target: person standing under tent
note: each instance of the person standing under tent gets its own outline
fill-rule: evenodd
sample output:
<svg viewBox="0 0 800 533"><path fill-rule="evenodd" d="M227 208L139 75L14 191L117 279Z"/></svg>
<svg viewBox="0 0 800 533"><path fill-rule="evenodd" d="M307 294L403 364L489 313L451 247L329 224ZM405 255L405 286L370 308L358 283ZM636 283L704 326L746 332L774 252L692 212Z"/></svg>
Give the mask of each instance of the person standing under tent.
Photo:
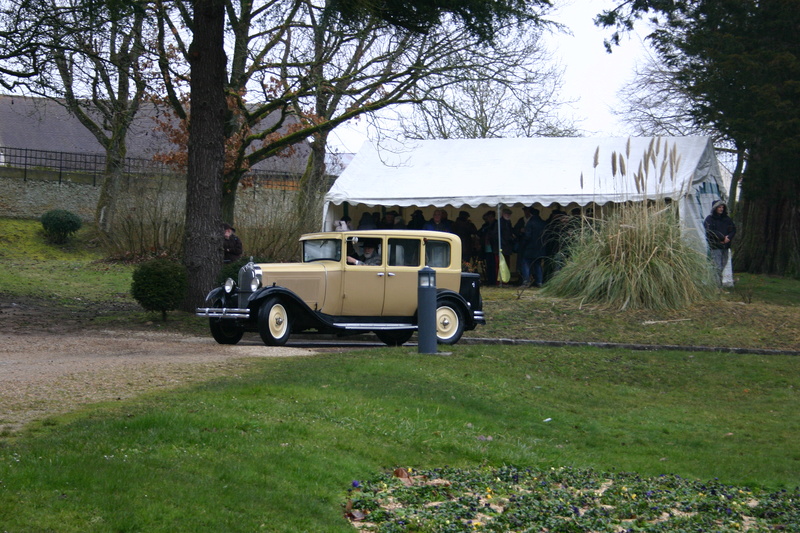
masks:
<svg viewBox="0 0 800 533"><path fill-rule="evenodd" d="M364 212L361 217L357 229L360 230L366 230L377 229L377 226L371 213L367 212Z"/></svg>
<svg viewBox="0 0 800 533"><path fill-rule="evenodd" d="M498 224L494 210L489 210L483 216L484 223L479 231L479 236L481 244L481 250L485 265L485 284L491 286L496 286L498 279L498 261L499 245Z"/></svg>
<svg viewBox="0 0 800 533"><path fill-rule="evenodd" d="M532 208L531 212L532 215L526 224L523 238L520 249L520 253L522 257L522 285L527 286L531 284L531 272L534 277L533 284L537 287L541 287L543 282L543 267L542 263L543 259L546 255L546 249L544 238L546 223L539 215L539 210Z"/></svg>
<svg viewBox="0 0 800 533"><path fill-rule="evenodd" d="M532 215L530 210L535 208L532 204L531 206L523 206L523 216L518 219L514 226L515 244L513 252L517 254L517 264L516 262L517 271L521 280L523 279L522 274L522 266L523 262L522 249L522 243L524 236L525 227Z"/></svg>
<svg viewBox="0 0 800 533"><path fill-rule="evenodd" d="M413 212L410 220L407 225L407 229L415 230L419 230L423 228L426 223L422 210L418 209Z"/></svg>
<svg viewBox="0 0 800 533"><path fill-rule="evenodd" d="M425 224L422 229L424 230L448 232L451 232L451 224L444 209L435 209L432 219Z"/></svg>
<svg viewBox="0 0 800 533"><path fill-rule="evenodd" d="M462 262L470 262L474 255L474 247L473 243L476 238L478 231L475 225L471 222L469 213L466 211L460 211L459 215L453 223L451 228L452 232L459 236L462 243Z"/></svg>
<svg viewBox="0 0 800 533"><path fill-rule="evenodd" d="M512 210L508 208L503 208L501 212L501 217L499 221L500 225L500 249L502 252L505 263L510 269L511 261L511 255L513 251L514 245L516 239L514 234L512 222L511 223Z"/></svg>

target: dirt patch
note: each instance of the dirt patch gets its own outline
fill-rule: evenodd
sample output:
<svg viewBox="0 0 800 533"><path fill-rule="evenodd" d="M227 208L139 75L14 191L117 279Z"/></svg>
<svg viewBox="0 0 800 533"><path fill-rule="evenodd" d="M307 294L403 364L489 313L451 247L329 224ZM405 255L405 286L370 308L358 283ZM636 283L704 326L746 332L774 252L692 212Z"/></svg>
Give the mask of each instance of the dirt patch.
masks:
<svg viewBox="0 0 800 533"><path fill-rule="evenodd" d="M47 306L44 302L19 303L2 300L0 304L0 416L0 435L14 432L30 421L73 410L81 405L101 401L126 399L146 391L178 386L221 375L235 375L252 357L283 357L314 354L310 349L287 347L268 347L256 342L246 340L235 346L218 345L212 338L173 333L97 328L92 321L104 310L83 308L69 309Z"/></svg>

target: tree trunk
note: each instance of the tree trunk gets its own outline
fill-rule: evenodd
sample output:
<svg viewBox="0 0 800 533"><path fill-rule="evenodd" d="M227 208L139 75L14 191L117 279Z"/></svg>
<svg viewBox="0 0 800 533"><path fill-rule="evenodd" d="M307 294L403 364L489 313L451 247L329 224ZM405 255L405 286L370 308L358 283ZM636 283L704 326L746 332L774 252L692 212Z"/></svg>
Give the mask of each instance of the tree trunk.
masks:
<svg viewBox="0 0 800 533"><path fill-rule="evenodd" d="M739 199L738 196L739 186L742 176L744 166L746 150L737 147L736 158L736 166L732 173L729 188L729 196L728 200L730 209L735 209L736 204Z"/></svg>
<svg viewBox="0 0 800 533"><path fill-rule="evenodd" d="M103 179L95 211L95 221L97 229L106 235L109 235L114 221L116 208L115 201L119 196L119 187L120 175L119 170L110 172L107 169L103 176Z"/></svg>
<svg viewBox="0 0 800 533"><path fill-rule="evenodd" d="M117 142L106 146L106 163L104 171L103 181L95 211L95 222L98 229L107 236L112 232L116 211L116 203L120 196L120 182L122 178L126 153L125 134Z"/></svg>
<svg viewBox="0 0 800 533"><path fill-rule="evenodd" d="M311 149L306 168L299 184L296 211L300 213L301 219L310 221L317 220L321 214L318 209L321 195L326 192L326 166L325 159L327 147L327 132L322 132L314 135L314 141L311 145Z"/></svg>
<svg viewBox="0 0 800 533"><path fill-rule="evenodd" d="M224 137L227 108L225 97L226 69L226 59L224 49L224 25L225 19L224 0L194 0L194 37L189 51L191 71L191 115L189 129L185 235L184 240L184 263L188 272L189 287L183 309L191 312L202 303L221 267L223 255L222 248L222 213L221 207L225 141Z"/></svg>
<svg viewBox="0 0 800 533"><path fill-rule="evenodd" d="M222 220L232 225L235 225L235 213L236 197L240 180L245 173L238 170L231 172L223 177L222 206Z"/></svg>
<svg viewBox="0 0 800 533"><path fill-rule="evenodd" d="M772 274L800 278L800 196L797 169L778 161L779 157L772 159L760 156L751 150L749 164L743 180L742 197L736 217L738 229L734 245L734 265L736 270L759 274Z"/></svg>

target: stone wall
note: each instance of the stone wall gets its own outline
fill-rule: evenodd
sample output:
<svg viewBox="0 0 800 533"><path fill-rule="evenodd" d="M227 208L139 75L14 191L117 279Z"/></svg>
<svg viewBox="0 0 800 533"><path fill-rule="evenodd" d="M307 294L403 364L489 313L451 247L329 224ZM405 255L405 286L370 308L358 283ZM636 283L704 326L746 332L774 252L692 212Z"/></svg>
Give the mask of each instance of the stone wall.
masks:
<svg viewBox="0 0 800 533"><path fill-rule="evenodd" d="M61 176L60 182L58 172L34 171L28 170L27 176L23 176L22 171L17 169L0 168L0 216L15 218L23 218L36 219L46 212L53 209L66 209L78 215L85 222L93 221L100 188L92 184L92 177Z"/></svg>
<svg viewBox="0 0 800 533"><path fill-rule="evenodd" d="M76 213L85 223L93 222L103 176L97 176L28 169L24 175L21 169L0 167L0 217L37 219L48 210L63 209ZM123 177L119 185L118 212L130 214L139 213L145 218L160 217L169 213L170 218L182 220L185 203L185 180L173 177ZM276 210L286 214L292 206L296 190L271 183L239 189L237 196L237 218L258 218L267 209L274 215Z"/></svg>

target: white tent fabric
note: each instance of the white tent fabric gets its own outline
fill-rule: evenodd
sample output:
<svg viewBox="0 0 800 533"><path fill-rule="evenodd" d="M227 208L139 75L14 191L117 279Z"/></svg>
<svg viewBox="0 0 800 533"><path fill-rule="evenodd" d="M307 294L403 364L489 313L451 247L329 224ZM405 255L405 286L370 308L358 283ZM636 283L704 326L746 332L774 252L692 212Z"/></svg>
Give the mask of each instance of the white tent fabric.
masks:
<svg viewBox="0 0 800 533"><path fill-rule="evenodd" d="M344 203L354 206L417 207L491 207L539 204L545 207L555 203L565 206L576 204L580 206L666 198L679 203L680 216L688 237L700 248L706 248L702 222L710 212L713 201L724 197L724 186L711 140L706 137L647 137L585 138L536 138L437 140L415 141L408 145L384 146L380 151L366 142L326 195L323 214L325 230L331 228Z"/></svg>
<svg viewBox="0 0 800 533"><path fill-rule="evenodd" d="M638 193L632 177L651 142L660 146L656 164L650 164L646 195L649 199L661 196L676 198L690 185L713 177L716 182L720 175L710 140L704 137L666 137L659 140L650 138L533 138L442 140L419 141L404 148L399 145L378 151L369 142L360 150L327 194L326 201L337 205L347 202L351 204L406 206L463 206L530 204L537 202L545 206L557 202L565 205L573 201L581 205L643 199L643 191ZM661 164L673 148L681 158L673 180L667 178L661 184L657 178ZM612 153L625 159L626 171L624 177L618 164L615 176L611 164Z"/></svg>

